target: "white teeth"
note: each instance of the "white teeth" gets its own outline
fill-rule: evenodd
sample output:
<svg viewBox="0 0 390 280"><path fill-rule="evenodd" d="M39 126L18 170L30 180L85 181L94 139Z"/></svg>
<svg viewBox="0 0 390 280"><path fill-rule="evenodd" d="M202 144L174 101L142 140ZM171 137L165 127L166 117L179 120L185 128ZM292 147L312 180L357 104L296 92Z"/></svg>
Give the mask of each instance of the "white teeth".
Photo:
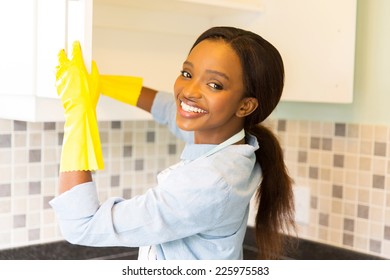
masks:
<svg viewBox="0 0 390 280"><path fill-rule="evenodd" d="M199 108L193 107L189 105L184 103L185 102L181 102L181 106L184 111L189 112L201 113L205 113L207 112Z"/></svg>

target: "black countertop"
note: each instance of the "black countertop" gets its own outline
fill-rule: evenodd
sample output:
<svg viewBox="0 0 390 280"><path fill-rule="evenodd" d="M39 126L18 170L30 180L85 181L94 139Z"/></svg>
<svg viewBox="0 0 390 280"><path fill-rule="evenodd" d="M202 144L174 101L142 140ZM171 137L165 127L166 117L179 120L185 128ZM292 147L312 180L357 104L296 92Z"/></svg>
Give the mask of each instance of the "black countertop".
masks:
<svg viewBox="0 0 390 280"><path fill-rule="evenodd" d="M55 242L8 249L0 251L0 260L77 260L98 259L102 259L106 260L111 259L122 260L120 259L135 260L138 256L138 248L110 247L90 247L71 244L65 241Z"/></svg>
<svg viewBox="0 0 390 280"><path fill-rule="evenodd" d="M290 241L290 245L288 250L286 250L281 259L304 260L383 260L384 258L347 249L322 243L300 238L289 237ZM254 233L254 229L249 227L246 234L244 245L244 251L247 259L256 259L256 254L257 252L255 242Z"/></svg>
<svg viewBox="0 0 390 280"><path fill-rule="evenodd" d="M55 242L8 249L4 250L0 250L0 260L83 260L88 259L121 260L136 260L138 256L138 248L110 247L90 247L73 245L65 241ZM325 244L303 239L293 238L292 240L294 245L290 251L285 253L282 259L309 260L377 260L384 259L379 257ZM257 252L252 228L248 228L244 243L244 259L249 260L255 260Z"/></svg>

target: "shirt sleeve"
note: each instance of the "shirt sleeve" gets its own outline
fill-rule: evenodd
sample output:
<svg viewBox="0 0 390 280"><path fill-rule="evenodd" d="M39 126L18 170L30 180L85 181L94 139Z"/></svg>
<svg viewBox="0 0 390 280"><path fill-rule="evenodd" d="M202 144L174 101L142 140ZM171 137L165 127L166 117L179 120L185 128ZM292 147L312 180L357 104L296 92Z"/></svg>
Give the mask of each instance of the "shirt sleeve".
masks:
<svg viewBox="0 0 390 280"><path fill-rule="evenodd" d="M163 243L193 235L207 230L214 227L220 220L229 195L226 185L221 178L212 174L204 174L210 183L206 186L199 187L199 180L195 180L197 173L188 174L187 172L181 172L172 177L163 184L149 190L144 194L131 199L111 198L100 204L98 198L95 184L92 182L79 185L53 199L50 203L56 213L62 234L67 241L74 244L93 246L117 246L136 247Z"/></svg>
<svg viewBox="0 0 390 280"><path fill-rule="evenodd" d="M187 143L193 143L194 139L193 132L190 132L179 129L176 124L176 105L173 94L168 93L164 92L158 92L156 96L152 105L151 112L154 119L157 122L164 125L167 125L168 129L177 137L181 139Z"/></svg>

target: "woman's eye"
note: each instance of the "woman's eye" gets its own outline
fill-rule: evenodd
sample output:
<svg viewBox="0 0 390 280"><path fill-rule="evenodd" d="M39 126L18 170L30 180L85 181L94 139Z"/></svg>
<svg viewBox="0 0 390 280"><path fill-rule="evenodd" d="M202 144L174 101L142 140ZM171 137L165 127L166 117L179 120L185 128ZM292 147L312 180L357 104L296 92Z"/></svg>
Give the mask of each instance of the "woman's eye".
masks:
<svg viewBox="0 0 390 280"><path fill-rule="evenodd" d="M223 86L219 84L212 82L208 84L210 87L216 90L222 90L223 88Z"/></svg>
<svg viewBox="0 0 390 280"><path fill-rule="evenodd" d="M183 70L182 72L181 70L181 76L185 78L191 78L191 76L189 72Z"/></svg>

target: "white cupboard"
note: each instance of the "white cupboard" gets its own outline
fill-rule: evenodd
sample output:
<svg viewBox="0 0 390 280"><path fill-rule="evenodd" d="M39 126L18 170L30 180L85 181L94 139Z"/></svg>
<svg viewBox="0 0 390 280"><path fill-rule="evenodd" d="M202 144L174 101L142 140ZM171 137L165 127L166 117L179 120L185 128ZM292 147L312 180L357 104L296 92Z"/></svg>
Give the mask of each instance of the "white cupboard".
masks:
<svg viewBox="0 0 390 280"><path fill-rule="evenodd" d="M100 73L143 76L145 85L170 92L175 79L179 73L182 62L196 37L207 28L216 25L232 25L252 30L269 40L279 49L284 59L286 71L286 84L283 100L294 101L345 103L352 102L353 90L354 52L356 17L356 0L322 0L314 1L294 0L95 0L13 0L0 3L0 23L3 42L0 47L0 118L34 121L59 121L63 119L62 108L54 87L54 71L58 50L62 48L69 49L75 39L80 40L86 62L96 60ZM149 114L102 96L98 106L98 120L125 120L150 119Z"/></svg>

